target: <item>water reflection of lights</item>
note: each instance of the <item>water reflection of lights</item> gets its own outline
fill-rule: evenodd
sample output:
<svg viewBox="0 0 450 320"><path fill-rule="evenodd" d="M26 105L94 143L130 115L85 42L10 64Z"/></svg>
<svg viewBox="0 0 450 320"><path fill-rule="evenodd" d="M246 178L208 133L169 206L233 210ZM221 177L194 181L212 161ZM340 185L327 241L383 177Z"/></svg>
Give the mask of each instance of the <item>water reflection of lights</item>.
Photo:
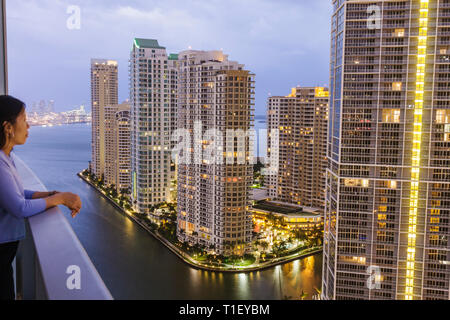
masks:
<svg viewBox="0 0 450 320"><path fill-rule="evenodd" d="M295 288L300 287L301 279L300 275L301 269L301 265L300 260L295 260L294 262L287 264L283 265L283 274L285 274L285 279L287 284L291 287Z"/></svg>
<svg viewBox="0 0 450 320"><path fill-rule="evenodd" d="M316 261L316 256L311 256L300 260L296 260L290 263L284 264L281 269L282 271L279 276L275 275L279 279L280 291L281 297L289 297L295 300L301 299L302 293L305 293L309 299L316 294L316 277L319 276L315 273Z"/></svg>
<svg viewBox="0 0 450 320"><path fill-rule="evenodd" d="M313 255L302 260L303 268L302 269L301 275L303 278L315 276L314 275L315 258Z"/></svg>
<svg viewBox="0 0 450 320"><path fill-rule="evenodd" d="M238 289L241 299L248 299L248 298L250 295L250 287L249 278L248 274L244 273L239 273L237 278L238 280Z"/></svg>
<svg viewBox="0 0 450 320"><path fill-rule="evenodd" d="M251 299L258 295L255 291L260 285L267 286L262 284L269 279L272 279L270 287L265 287L267 290L272 291L271 296L275 299L281 299L288 298L293 300L297 300L301 299L302 293L306 294L307 299L311 299L313 295L317 295L316 288L320 289L320 276L321 256L309 256L309 257L293 261L282 265L278 265L270 269L248 273L240 273L230 274L192 269L190 271L190 280L193 290L193 294L203 286L221 287L225 285L233 283L236 299Z"/></svg>
<svg viewBox="0 0 450 320"><path fill-rule="evenodd" d="M239 276L239 280L242 281L247 279L247 274L243 273L239 273L238 276Z"/></svg>
<svg viewBox="0 0 450 320"><path fill-rule="evenodd" d="M196 286L200 285L201 281L201 271L193 268L190 268L190 270L192 282L193 285Z"/></svg>
<svg viewBox="0 0 450 320"><path fill-rule="evenodd" d="M125 230L128 235L131 235L135 227L135 222L131 221L131 219L126 218L124 219L125 223Z"/></svg>

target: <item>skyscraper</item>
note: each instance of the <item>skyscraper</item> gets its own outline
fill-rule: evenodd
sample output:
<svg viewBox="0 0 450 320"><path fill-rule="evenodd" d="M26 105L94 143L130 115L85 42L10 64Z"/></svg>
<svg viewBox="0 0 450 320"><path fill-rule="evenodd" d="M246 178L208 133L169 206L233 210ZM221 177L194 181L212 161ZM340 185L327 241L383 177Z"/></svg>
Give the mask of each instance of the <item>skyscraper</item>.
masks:
<svg viewBox="0 0 450 320"><path fill-rule="evenodd" d="M130 110L130 105L126 102L119 105L105 106L105 184L115 186L117 191L121 192L127 189L129 193L131 189L131 153Z"/></svg>
<svg viewBox="0 0 450 320"><path fill-rule="evenodd" d="M253 167L251 163L254 153L250 149L250 136L233 136L233 133L246 132L253 127L254 107L254 75L245 69L242 64L228 60L228 56L219 51L198 51L190 50L179 53L178 127L187 130L189 145L184 156L184 162L180 161L178 168L178 223L177 234L180 241L186 241L192 244L200 244L221 254L242 254L250 249L249 244L251 240L252 223L248 208L250 187L253 179ZM203 155L212 146L214 156L209 159ZM244 161L237 161L239 156ZM227 149L227 144L232 146Z"/></svg>
<svg viewBox="0 0 450 320"><path fill-rule="evenodd" d="M93 173L99 178L103 177L105 173L105 157L106 153L105 144L105 107L108 105L118 105L118 65L117 61L98 59L91 59L91 78L92 136L92 159L90 167Z"/></svg>
<svg viewBox="0 0 450 320"><path fill-rule="evenodd" d="M328 159L323 281L323 298L331 299L449 299L450 264L449 229L450 207L450 98L449 90L450 50L448 19L450 0L367 1L333 0L331 56L330 106L330 122L328 136Z"/></svg>
<svg viewBox="0 0 450 320"><path fill-rule="evenodd" d="M54 100L50 100L48 103L46 113L54 113L55 111L55 107L54 109L55 102Z"/></svg>
<svg viewBox="0 0 450 320"><path fill-rule="evenodd" d="M115 115L116 118L115 127L117 147L117 162L116 173L117 177L116 184L117 188L120 193L131 193L131 121L130 108L129 104L123 104L121 109L120 105Z"/></svg>
<svg viewBox="0 0 450 320"><path fill-rule="evenodd" d="M132 203L135 210L142 213L149 213L153 205L166 201L171 201L171 181L173 174L171 167L171 134L176 98L176 86L177 64L176 55L168 56L165 48L160 46L157 40L135 38L130 58L130 87L132 135L131 145L132 163Z"/></svg>
<svg viewBox="0 0 450 320"><path fill-rule="evenodd" d="M325 175L327 166L326 149L328 109L328 89L319 87L298 87L293 89L289 96L273 96L268 99L268 134L270 135L272 130L279 130L279 136L278 148L272 148L270 136L268 138L268 158L277 157L278 173L266 176L269 194L272 199L304 206L322 208L324 207L325 188Z"/></svg>

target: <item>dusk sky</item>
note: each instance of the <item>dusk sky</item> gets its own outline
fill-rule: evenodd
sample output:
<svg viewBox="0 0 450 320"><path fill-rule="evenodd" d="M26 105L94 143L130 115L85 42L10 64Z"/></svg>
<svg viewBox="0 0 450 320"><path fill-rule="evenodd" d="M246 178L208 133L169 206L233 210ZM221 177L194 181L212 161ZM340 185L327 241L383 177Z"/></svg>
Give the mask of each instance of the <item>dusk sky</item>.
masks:
<svg viewBox="0 0 450 320"><path fill-rule="evenodd" d="M290 88L298 85L307 86L323 86L329 83L329 56L331 0L323 0L122 0L13 0L7 2L9 92L26 102L30 108L33 101L54 99L56 111L65 111L84 103L90 110L90 58L100 58L117 60L119 64L119 102L128 98L128 59L134 37L158 39L160 45L167 48L168 53L177 53L190 47L197 50L222 50L233 60L245 64L246 68L256 74L256 114L264 114L268 95L286 95L290 93ZM81 11L80 29L69 29L66 24L71 15L67 13L68 6L78 6Z"/></svg>

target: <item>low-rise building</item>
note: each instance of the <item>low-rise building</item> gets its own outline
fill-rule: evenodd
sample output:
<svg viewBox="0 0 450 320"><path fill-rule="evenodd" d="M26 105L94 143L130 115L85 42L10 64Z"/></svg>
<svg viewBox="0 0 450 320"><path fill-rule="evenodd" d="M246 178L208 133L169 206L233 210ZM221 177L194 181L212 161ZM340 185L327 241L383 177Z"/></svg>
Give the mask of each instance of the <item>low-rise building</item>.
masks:
<svg viewBox="0 0 450 320"><path fill-rule="evenodd" d="M305 207L276 201L270 201L264 200L256 202L252 207L251 212L255 224L264 225L273 217L281 219L280 227L289 230L297 229L310 230L317 226L322 228L323 224L323 210L318 208Z"/></svg>

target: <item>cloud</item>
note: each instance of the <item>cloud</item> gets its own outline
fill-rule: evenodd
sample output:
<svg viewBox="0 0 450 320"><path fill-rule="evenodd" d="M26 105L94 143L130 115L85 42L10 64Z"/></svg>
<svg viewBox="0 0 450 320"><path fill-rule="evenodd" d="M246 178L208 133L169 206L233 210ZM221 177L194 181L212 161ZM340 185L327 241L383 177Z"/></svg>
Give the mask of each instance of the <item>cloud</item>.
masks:
<svg viewBox="0 0 450 320"><path fill-rule="evenodd" d="M90 94L89 79L89 62L92 57L115 59L119 61L119 87L121 100L128 97L128 59L133 37L155 38L171 52L178 52L190 46L195 49L211 50L223 48L232 60L237 60L256 74L257 113L264 113L265 100L269 91L275 94L283 94L298 83L309 84L328 82L330 4L328 0L185 0L126 0L79 0L14 0L7 3L10 62L10 87L28 100L53 99L64 108L83 102L88 103ZM66 10L69 5L79 5L81 10L81 30L67 30L66 23L68 16Z"/></svg>

